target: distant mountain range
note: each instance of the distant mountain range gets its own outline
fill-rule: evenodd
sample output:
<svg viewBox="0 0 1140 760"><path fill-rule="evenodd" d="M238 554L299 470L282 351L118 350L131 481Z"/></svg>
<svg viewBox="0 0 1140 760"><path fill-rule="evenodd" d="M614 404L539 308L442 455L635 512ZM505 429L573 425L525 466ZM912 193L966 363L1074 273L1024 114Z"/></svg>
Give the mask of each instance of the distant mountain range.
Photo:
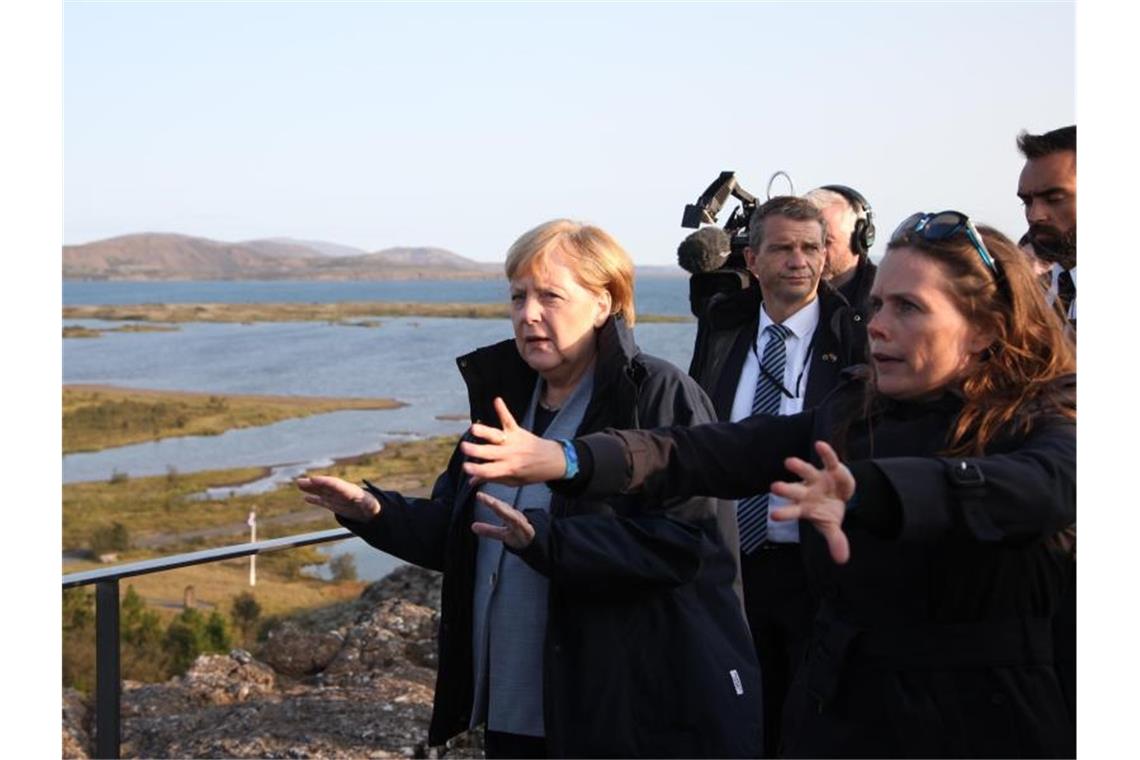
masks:
<svg viewBox="0 0 1140 760"><path fill-rule="evenodd" d="M502 277L502 264L477 262L443 249L428 247L397 247L370 253L351 247L328 242L275 238L232 243L170 233L139 233L63 248L63 279L140 280L261 280L288 279L321 280L373 280L435 278L478 279Z"/></svg>
<svg viewBox="0 0 1140 760"><path fill-rule="evenodd" d="M301 240L281 237L238 242L227 242L171 233L138 233L83 244L63 246L63 279L75 280L397 280L420 279L495 279L503 276L503 263L476 262L444 249L429 247L395 247L373 252L325 241ZM641 266L636 273L642 277L686 276L680 268L668 266Z"/></svg>

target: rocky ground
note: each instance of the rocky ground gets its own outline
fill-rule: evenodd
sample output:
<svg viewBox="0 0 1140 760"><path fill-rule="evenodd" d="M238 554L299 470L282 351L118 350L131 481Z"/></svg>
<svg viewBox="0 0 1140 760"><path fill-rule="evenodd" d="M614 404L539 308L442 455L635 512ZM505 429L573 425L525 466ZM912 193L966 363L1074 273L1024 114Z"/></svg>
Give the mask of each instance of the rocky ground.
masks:
<svg viewBox="0 0 1140 760"><path fill-rule="evenodd" d="M122 700L122 757L354 758L401 757L482 757L481 736L474 731L438 748L426 743L437 659L435 636L439 611L440 575L406 565L368 588L358 600L315 612L274 629L256 655L237 649L226 655L202 655L185 675L160 684L125 682ZM92 755L93 708L77 692L66 692L63 707L63 757L84 758Z"/></svg>

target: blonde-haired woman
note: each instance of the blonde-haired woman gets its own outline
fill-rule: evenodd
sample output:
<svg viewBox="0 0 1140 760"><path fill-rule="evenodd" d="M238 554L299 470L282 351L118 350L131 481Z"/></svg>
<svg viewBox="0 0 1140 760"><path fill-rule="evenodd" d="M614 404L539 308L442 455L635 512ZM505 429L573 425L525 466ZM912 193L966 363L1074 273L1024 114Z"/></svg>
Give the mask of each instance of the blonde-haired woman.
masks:
<svg viewBox="0 0 1140 760"><path fill-rule="evenodd" d="M298 481L308 501L333 510L340 522L374 546L416 564L444 572L439 667L429 742L439 744L470 726L486 725L486 753L492 757L591 756L757 756L761 748L760 676L738 596L735 517L730 503L702 497L656 501L624 496L601 499L564 498L540 484L519 487L472 482L463 473L464 457L458 448L428 499L419 499L321 476ZM564 439L608 428L698 424L716 419L710 402L694 381L672 365L640 352L634 342L633 266L626 251L603 229L557 219L528 231L509 249L506 265L515 339L479 349L457 360L469 392L472 421L496 420L495 397L532 433L550 439Z"/></svg>

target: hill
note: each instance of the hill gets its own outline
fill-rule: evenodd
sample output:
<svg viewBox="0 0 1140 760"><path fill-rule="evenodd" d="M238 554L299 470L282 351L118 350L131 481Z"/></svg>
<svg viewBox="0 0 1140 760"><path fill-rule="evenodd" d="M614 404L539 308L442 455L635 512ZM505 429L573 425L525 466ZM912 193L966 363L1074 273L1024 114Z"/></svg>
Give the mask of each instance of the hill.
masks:
<svg viewBox="0 0 1140 760"><path fill-rule="evenodd" d="M63 279L137 280L273 280L277 279L370 280L437 278L481 279L501 277L501 265L476 262L443 249L427 247L398 247L367 254L332 243L276 238L235 243L170 233L139 233L79 245L63 246ZM343 251L351 252L343 255L330 255Z"/></svg>

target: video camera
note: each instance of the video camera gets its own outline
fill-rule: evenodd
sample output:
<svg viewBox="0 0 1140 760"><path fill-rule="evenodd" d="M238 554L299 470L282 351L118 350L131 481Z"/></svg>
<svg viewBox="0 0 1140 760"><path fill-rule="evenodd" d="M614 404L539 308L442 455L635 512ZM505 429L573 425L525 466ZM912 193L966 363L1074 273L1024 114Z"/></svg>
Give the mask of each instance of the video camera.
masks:
<svg viewBox="0 0 1140 760"><path fill-rule="evenodd" d="M696 229L704 225L715 225L721 209L730 196L740 200L741 204L734 209L722 229L730 244L726 252L708 249L700 251L726 255L723 262L708 256L701 258L692 255L682 255L682 248L688 254L695 254L699 251L689 251L685 243L696 239L696 235L690 235L678 250L678 263L684 268L694 274L721 268L726 266L744 268L743 250L747 245L748 223L757 205L757 198L739 185L733 171L722 171L701 195L695 204L686 204L680 226ZM710 242L715 236L707 236Z"/></svg>
<svg viewBox="0 0 1140 760"><path fill-rule="evenodd" d="M701 318L709 299L720 293L731 293L758 288L758 284L747 268L743 253L748 244L749 222L760 201L738 183L733 171L722 171L694 203L685 206L681 223L683 227L700 229L684 239L677 249L678 264L692 275L690 279L690 308L695 317ZM716 227L717 216L730 196L740 201L722 228ZM778 176L783 175L791 185L791 180L785 172L777 171L768 182L768 193L770 197L772 184Z"/></svg>

